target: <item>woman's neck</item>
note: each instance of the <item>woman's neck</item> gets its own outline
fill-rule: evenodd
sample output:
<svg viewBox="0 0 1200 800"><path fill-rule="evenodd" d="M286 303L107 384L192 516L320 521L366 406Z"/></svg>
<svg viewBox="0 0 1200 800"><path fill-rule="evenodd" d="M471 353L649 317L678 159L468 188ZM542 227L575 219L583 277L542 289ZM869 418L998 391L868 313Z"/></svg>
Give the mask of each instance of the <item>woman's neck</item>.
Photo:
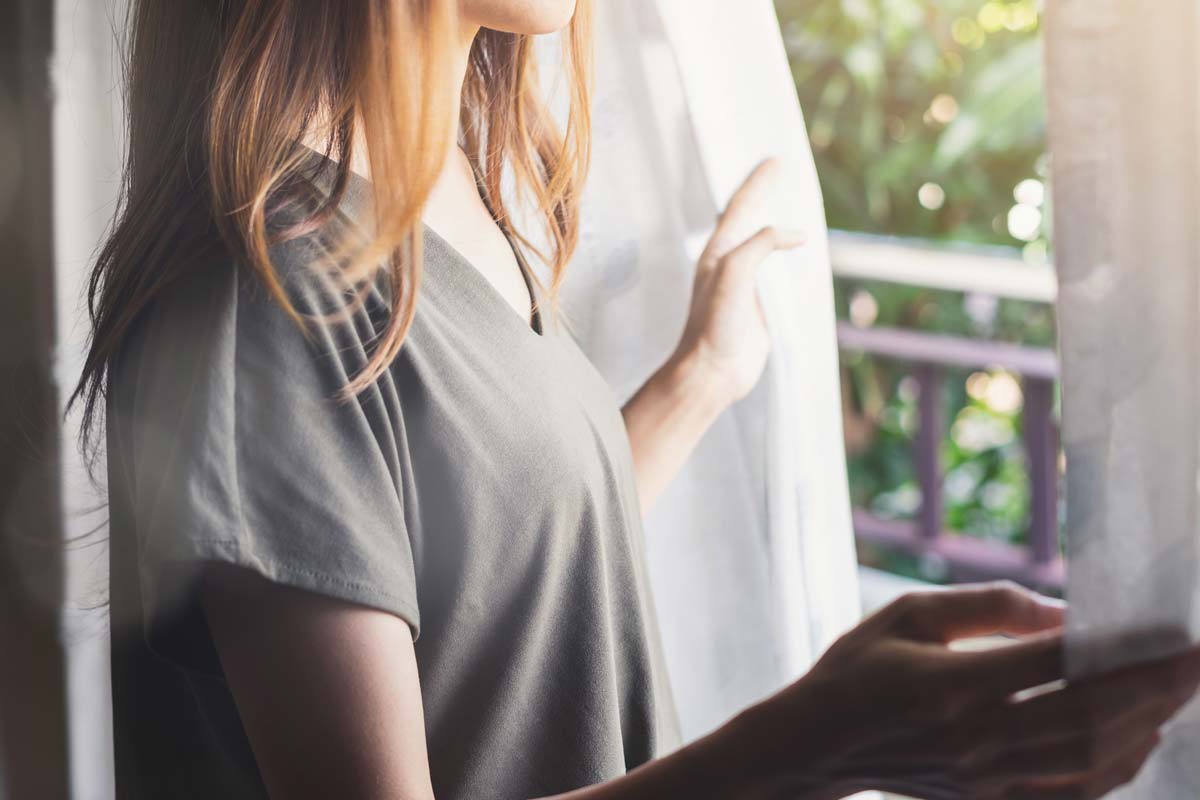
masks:
<svg viewBox="0 0 1200 800"><path fill-rule="evenodd" d="M457 147L457 136L461 128L461 100L469 66L470 55L476 38L481 30L481 26L462 21L457 39L453 62L453 74L457 77L454 86L455 96L453 104L453 125L451 129L454 133L450 147L450 156Z"/></svg>
<svg viewBox="0 0 1200 800"><path fill-rule="evenodd" d="M462 21L457 37L452 62L452 71L456 79L453 84L455 95L451 104L452 112L452 134L445 156L448 169L460 155L457 138L458 132L461 128L461 97L469 66L470 53L476 37L481 29L479 25ZM355 131L355 139L350 166L352 171L370 180L370 160L360 129ZM326 152L328 143L327 135L323 132L314 132L304 143L318 152ZM341 153L331 153L329 157L335 161L340 160Z"/></svg>

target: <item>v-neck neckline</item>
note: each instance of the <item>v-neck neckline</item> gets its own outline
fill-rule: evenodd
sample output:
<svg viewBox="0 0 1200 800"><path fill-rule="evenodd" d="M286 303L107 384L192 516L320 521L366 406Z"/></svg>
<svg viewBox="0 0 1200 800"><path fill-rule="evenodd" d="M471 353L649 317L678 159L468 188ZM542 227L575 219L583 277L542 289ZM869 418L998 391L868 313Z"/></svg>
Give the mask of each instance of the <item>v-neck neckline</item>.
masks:
<svg viewBox="0 0 1200 800"><path fill-rule="evenodd" d="M530 334L540 338L545 336L544 322L537 296L535 283L528 264L523 255L507 231L500 229L513 253L530 297L530 319L525 319L501 293L497 287L457 248L427 223L422 222L425 238L431 239L449 253L463 273L469 276L469 280L481 289L481 293L488 296L488 301L503 306L503 311Z"/></svg>
<svg viewBox="0 0 1200 800"><path fill-rule="evenodd" d="M427 239L432 239L450 255L460 269L456 270L467 276L467 280L478 288L488 303L502 305L502 311L530 335L543 338L547 335L536 289L537 285L529 265L519 247L509 232L498 225L513 253L530 297L530 317L526 320L501 293L499 289L458 249L429 225L422 220L423 235ZM361 209L368 208L373 191L370 179L354 170L350 170L346 193L347 198ZM328 165L338 163L322 154L305 146L317 158Z"/></svg>

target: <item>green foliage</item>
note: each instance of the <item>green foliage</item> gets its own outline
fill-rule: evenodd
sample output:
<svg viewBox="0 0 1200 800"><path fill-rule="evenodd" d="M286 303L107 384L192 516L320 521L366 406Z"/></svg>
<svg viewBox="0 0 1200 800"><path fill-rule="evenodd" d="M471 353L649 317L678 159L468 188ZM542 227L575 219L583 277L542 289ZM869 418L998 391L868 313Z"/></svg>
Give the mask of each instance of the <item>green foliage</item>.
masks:
<svg viewBox="0 0 1200 800"><path fill-rule="evenodd" d="M805 112L831 227L842 230L1011 248L1030 262L1044 262L1047 254L1049 209L1039 5L1033 0L775 0L799 96ZM1025 541L1029 508L1027 468L1021 443L1020 388L1012 375L984 370L974 374L948 372L943 387L948 423L942 447L947 528L967 534L1019 543ZM917 425L916 388L907 366L848 353L844 355L851 492L855 504L887 517L911 518L921 501L910 450ZM923 329L972 338L998 339L1048 347L1054 340L1052 309L1039 305L880 283L838 281L838 316L847 319L854 304L868 324ZM921 564L893 560L887 565L904 573L931 576Z"/></svg>
<svg viewBox="0 0 1200 800"><path fill-rule="evenodd" d="M1022 180L1044 178L1044 115L1040 17L1033 0L777 0L776 4L818 165L831 226L839 229L1012 245L1024 243L1010 236L1007 223L1015 188ZM917 200L924 185L938 186L926 207Z"/></svg>

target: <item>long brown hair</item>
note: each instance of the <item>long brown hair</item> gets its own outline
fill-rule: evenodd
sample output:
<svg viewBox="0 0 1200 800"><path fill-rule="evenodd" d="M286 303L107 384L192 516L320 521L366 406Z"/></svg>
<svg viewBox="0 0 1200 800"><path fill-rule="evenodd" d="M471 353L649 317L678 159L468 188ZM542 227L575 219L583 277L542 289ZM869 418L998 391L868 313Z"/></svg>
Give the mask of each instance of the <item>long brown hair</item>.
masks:
<svg viewBox="0 0 1200 800"><path fill-rule="evenodd" d="M108 368L143 310L178 276L221 255L257 275L277 302L302 326L271 260L271 246L321 229L334 215L348 186L355 144L365 144L374 194L374 223L369 237L345 237L338 262L352 280L366 279L386 265L393 300L390 315L364 369L344 388L349 397L370 385L396 357L411 324L420 280L422 211L456 133L476 171L483 198L504 229L546 261L553 279L547 290L552 300L578 239L578 194L589 158L590 5L581 0L563 41L570 110L566 131L560 131L541 101L532 38L484 29L474 41L462 94L461 131L452 131L454 83L451 55L457 28L455 0L134 0L128 26L130 47L126 65L128 144L122 200L112 233L99 254L86 290L92 330L83 372L67 407L83 399L83 449L92 453L96 413L107 390ZM306 147L316 134L337 157L329 196L314 204L304 196ZM540 250L514 226L500 187L507 174L544 218L546 247ZM281 209L305 209L280 225Z"/></svg>

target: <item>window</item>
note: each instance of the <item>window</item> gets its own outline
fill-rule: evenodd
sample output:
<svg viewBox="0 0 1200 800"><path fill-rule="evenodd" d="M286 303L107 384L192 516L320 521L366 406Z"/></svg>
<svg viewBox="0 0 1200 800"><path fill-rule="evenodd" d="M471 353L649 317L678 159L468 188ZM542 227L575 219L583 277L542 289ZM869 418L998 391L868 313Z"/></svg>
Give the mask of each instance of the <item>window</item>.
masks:
<svg viewBox="0 0 1200 800"><path fill-rule="evenodd" d="M776 4L813 147L831 228L839 314L849 475L862 562L933 582L1008 576L1047 589L1061 588L1057 483L1060 466L1055 423L1054 276L1049 264L1049 215L1040 8L1035 0L776 0Z"/></svg>

